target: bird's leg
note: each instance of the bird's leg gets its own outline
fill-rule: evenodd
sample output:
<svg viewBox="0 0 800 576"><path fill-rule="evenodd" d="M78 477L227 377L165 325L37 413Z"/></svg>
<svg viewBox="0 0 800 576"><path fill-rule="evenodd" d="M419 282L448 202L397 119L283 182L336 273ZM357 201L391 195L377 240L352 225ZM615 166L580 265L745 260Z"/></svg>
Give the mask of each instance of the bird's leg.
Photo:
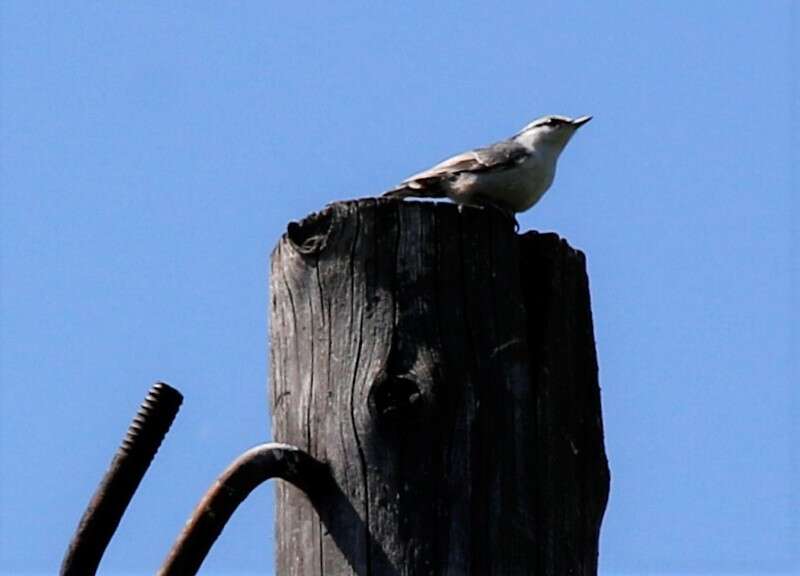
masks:
<svg viewBox="0 0 800 576"><path fill-rule="evenodd" d="M513 211L495 202L484 197L479 198L481 199L476 199L481 207L486 206L490 207L496 210L514 226L514 231L519 232L519 224Z"/></svg>

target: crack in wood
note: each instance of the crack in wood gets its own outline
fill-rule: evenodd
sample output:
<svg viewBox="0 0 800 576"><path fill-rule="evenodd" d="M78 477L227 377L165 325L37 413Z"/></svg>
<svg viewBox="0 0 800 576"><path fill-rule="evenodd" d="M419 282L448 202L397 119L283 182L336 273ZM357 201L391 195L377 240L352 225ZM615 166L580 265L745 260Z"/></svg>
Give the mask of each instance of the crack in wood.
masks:
<svg viewBox="0 0 800 576"><path fill-rule="evenodd" d="M330 467L331 483L312 503L291 488L278 488L277 573L328 576L343 574L388 576L418 574L480 575L528 573L549 576L596 574L599 530L608 494L608 470L603 444L600 399L585 259L554 234L517 234L492 211L458 210L453 205L371 199L335 204L291 227L273 254L272 291L273 433L282 442L303 443Z"/></svg>

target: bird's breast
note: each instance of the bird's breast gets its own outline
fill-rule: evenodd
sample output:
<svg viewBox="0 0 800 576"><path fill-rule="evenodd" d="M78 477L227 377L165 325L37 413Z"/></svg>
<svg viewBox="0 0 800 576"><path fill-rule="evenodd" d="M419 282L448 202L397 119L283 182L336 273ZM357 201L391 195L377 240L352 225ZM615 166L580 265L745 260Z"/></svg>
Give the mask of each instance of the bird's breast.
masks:
<svg viewBox="0 0 800 576"><path fill-rule="evenodd" d="M556 166L535 157L531 157L514 168L480 173L462 173L451 185L451 191L448 195L456 202L464 203L479 202L482 197L515 212L522 212L534 205L552 184Z"/></svg>

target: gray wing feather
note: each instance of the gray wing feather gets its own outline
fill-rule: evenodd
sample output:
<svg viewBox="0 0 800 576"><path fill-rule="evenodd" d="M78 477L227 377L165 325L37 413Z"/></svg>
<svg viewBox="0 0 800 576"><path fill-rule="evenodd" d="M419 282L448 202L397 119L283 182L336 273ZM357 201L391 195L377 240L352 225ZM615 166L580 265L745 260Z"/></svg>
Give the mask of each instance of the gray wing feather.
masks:
<svg viewBox="0 0 800 576"><path fill-rule="evenodd" d="M455 175L462 172L474 172L509 168L519 163L526 155L526 150L514 142L503 141L487 147L469 151L449 158L429 169L414 175L404 180L403 184L432 178L436 179Z"/></svg>
<svg viewBox="0 0 800 576"><path fill-rule="evenodd" d="M400 197L411 196L444 196L443 192L439 188L439 184L443 181L464 172L482 172L508 169L520 163L527 155L525 148L513 141L502 141L484 148L477 149L462 153L447 159L427 170L413 175L405 180L397 187L389 191L385 195Z"/></svg>

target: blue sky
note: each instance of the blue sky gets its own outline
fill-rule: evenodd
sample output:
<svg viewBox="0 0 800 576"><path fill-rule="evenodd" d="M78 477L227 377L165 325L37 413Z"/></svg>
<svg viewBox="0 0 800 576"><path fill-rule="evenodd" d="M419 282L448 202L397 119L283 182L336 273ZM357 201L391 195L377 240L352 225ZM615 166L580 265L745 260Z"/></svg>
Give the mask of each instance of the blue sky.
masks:
<svg viewBox="0 0 800 576"><path fill-rule="evenodd" d="M328 3L208 2L70 3L11 0L2 4L0 80L1 223L0 430L0 574L55 573L77 521L151 382L162 378L186 394L184 406L105 556L102 574L149 574L159 564L200 495L237 453L269 438L267 405L267 266L269 253L287 223L338 199L375 195L403 178L453 153L505 137L541 114L595 115L563 154L556 183L539 205L519 218L523 229L555 230L588 255L612 487L601 543L601 574L800 574L800 449L798 250L798 101L799 7L792 1L424 3ZM236 514L204 565L206 574L260 573L272 565L272 486L259 489Z"/></svg>

